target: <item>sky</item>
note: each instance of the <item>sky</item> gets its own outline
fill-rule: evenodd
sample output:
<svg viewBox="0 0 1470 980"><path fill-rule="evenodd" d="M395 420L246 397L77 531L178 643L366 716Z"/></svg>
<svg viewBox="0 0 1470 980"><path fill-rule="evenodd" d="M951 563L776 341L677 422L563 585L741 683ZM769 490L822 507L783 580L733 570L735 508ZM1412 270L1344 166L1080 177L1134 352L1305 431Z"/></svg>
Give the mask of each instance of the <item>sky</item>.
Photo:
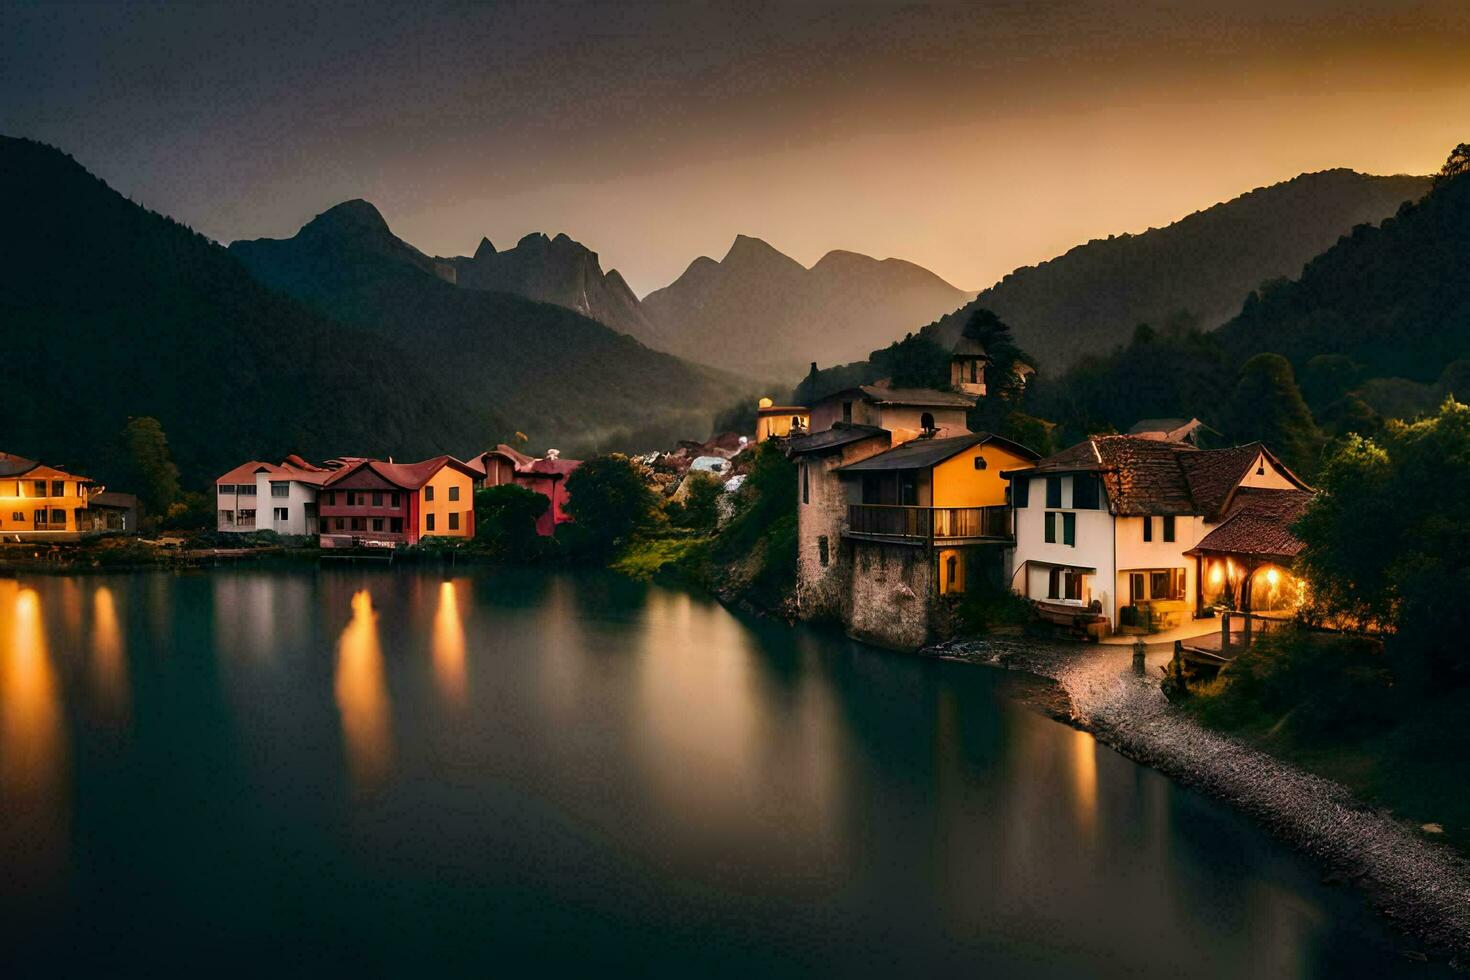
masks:
<svg viewBox="0 0 1470 980"><path fill-rule="evenodd" d="M39 3L0 0L0 132L58 145L119 191L218 240L285 236L334 203L359 197L375 202L397 234L432 255L470 254L483 235L502 248L529 232L568 233L620 271L640 295L670 282L699 254L721 258L737 233L759 237L809 266L834 247L915 261L964 289L983 289L1009 271L1107 234L1141 231L1297 173L1343 166L1371 173L1432 173L1456 143L1470 140L1470 4L1464 0L1175 2L803 3L571 3L429 4Z"/></svg>

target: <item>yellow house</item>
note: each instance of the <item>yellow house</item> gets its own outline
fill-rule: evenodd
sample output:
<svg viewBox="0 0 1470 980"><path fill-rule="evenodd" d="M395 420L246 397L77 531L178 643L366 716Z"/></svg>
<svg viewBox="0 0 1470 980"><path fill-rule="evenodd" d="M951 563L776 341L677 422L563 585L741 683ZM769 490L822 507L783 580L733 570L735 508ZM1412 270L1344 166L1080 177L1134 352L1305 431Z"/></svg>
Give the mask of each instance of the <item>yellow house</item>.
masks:
<svg viewBox="0 0 1470 980"><path fill-rule="evenodd" d="M810 411L804 406L776 406L769 397L764 397L759 400L757 414L756 442L760 443L774 437L785 437L793 435L802 435L810 431Z"/></svg>
<svg viewBox="0 0 1470 980"><path fill-rule="evenodd" d="M95 529L88 503L104 488L95 486L90 479L8 453L0 453L0 537L20 536L26 538L56 539L75 536Z"/></svg>
<svg viewBox="0 0 1470 980"><path fill-rule="evenodd" d="M419 489L419 538L430 536L473 538L475 533L473 505L474 471L457 460L447 457Z"/></svg>
<svg viewBox="0 0 1470 980"><path fill-rule="evenodd" d="M847 490L848 522L844 536L861 541L913 545L928 549L933 555L934 593L940 595L965 592L968 576L997 564L1001 557L997 545L1009 546L1012 534L1007 482L1002 472L1032 465L1039 456L1025 446L985 432L945 438L917 439L838 469Z"/></svg>

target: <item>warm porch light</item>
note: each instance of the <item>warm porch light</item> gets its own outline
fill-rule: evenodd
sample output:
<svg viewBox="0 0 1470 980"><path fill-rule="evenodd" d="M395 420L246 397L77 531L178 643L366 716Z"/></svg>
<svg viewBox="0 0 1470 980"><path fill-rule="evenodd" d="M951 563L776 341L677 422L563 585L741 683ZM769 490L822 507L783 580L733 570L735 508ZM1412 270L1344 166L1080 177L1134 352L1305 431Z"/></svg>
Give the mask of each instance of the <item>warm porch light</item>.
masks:
<svg viewBox="0 0 1470 980"><path fill-rule="evenodd" d="M1269 585L1274 589L1278 584L1280 579L1280 575L1277 569L1273 568L1267 570L1265 577Z"/></svg>
<svg viewBox="0 0 1470 980"><path fill-rule="evenodd" d="M1212 586L1218 587L1223 583L1224 575L1220 562L1212 563L1209 581Z"/></svg>

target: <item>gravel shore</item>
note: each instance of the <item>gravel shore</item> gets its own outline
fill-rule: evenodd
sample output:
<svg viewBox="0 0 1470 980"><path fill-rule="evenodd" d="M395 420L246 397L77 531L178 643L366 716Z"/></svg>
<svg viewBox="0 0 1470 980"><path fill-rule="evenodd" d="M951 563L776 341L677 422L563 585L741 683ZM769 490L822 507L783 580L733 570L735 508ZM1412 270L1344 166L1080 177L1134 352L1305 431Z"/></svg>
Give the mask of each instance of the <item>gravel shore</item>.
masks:
<svg viewBox="0 0 1470 980"><path fill-rule="evenodd" d="M1277 835L1321 863L1329 881L1351 883L1364 889L1380 912L1459 969L1470 970L1470 861L1387 813L1365 805L1342 786L1306 772L1229 737L1204 728L1168 702L1159 688L1160 668L1173 654L1167 644L1150 647L1142 675L1133 670L1131 648L1038 643L1027 640L990 639L960 641L924 649L923 654L1029 672L1055 681L1069 700L1066 719L1125 755L1190 786L1227 801L1253 815Z"/></svg>

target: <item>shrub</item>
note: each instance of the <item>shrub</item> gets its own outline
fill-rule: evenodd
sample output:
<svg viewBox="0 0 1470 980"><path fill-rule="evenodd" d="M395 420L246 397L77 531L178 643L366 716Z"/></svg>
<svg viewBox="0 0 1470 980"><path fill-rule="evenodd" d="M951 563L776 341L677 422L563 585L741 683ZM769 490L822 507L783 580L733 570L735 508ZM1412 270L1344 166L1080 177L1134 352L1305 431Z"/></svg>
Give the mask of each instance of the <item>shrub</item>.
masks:
<svg viewBox="0 0 1470 980"><path fill-rule="evenodd" d="M507 560L516 561L529 561L541 556L544 552L536 524L550 506L549 497L513 483L476 490L474 497L476 531L475 544L477 549Z"/></svg>

